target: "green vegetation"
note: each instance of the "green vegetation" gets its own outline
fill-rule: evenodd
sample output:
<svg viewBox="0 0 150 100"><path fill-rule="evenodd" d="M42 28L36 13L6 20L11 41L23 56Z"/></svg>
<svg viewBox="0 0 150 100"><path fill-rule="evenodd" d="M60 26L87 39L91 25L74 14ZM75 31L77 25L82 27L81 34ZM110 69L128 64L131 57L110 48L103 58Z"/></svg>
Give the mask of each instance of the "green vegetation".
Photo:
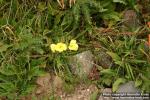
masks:
<svg viewBox="0 0 150 100"><path fill-rule="evenodd" d="M119 84L132 80L134 81L136 86L140 88L143 92L144 91L150 92L150 77L149 73L150 69L150 47L146 43L147 39L147 35L150 34L150 27L144 24L150 21L150 16L147 12L143 12L143 9L148 10L150 6L150 3L147 3L147 6L142 6L145 4L141 1L140 3L135 0L75 0L76 2L69 0L64 0L64 2L56 2L60 0L0 0L0 97L7 97L8 100L15 100L20 98L20 97L29 95L37 87L35 82L38 77L43 75L47 72L54 73L59 76L62 77L68 86L73 87L74 83L81 82L79 78L74 76L70 70L67 58L86 50L90 50L94 52L102 49L112 58L113 66L107 69L105 69L101 66L96 63L94 64L98 67L100 75L100 79L94 81L98 87L112 87L115 92ZM137 14L141 22L139 26L134 31L130 32L123 31L120 26L123 24L122 20L123 12L129 9L134 10ZM78 51L73 51L69 50L59 53L55 53L51 51L50 44L56 44L60 42L65 43L68 45L72 39L76 40L79 46ZM100 47L93 46L94 42L100 45Z"/></svg>

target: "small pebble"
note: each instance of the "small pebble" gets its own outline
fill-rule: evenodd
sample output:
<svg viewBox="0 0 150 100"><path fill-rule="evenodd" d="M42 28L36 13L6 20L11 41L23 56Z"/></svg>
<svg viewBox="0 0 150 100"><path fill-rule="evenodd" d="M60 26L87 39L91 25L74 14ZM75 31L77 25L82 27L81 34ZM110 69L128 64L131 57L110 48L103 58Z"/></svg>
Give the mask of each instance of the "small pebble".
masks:
<svg viewBox="0 0 150 100"><path fill-rule="evenodd" d="M91 89L87 89L88 93L90 90Z"/></svg>

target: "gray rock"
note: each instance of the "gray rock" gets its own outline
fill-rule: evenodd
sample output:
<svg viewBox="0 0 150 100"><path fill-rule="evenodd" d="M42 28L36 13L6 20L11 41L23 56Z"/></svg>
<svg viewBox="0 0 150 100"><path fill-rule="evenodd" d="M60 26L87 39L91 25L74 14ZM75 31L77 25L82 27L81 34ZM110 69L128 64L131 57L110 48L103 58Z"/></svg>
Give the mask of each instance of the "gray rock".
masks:
<svg viewBox="0 0 150 100"><path fill-rule="evenodd" d="M69 58L69 63L71 67L72 72L76 75L80 76L82 78L83 77L87 77L89 74L93 66L93 61L94 63L93 57L93 53L92 55L91 51L85 51L83 52L78 54L74 56Z"/></svg>
<svg viewBox="0 0 150 100"><path fill-rule="evenodd" d="M62 81L61 77L58 76L54 76L53 79L53 87L55 91L57 91L62 90L63 86L63 79Z"/></svg>
<svg viewBox="0 0 150 100"><path fill-rule="evenodd" d="M128 30L133 31L139 27L139 20L135 11L133 10L127 10L124 12L123 19L123 25L126 30Z"/></svg>
<svg viewBox="0 0 150 100"><path fill-rule="evenodd" d="M110 56L105 52L101 50L102 51L98 51L96 54L96 60L97 60L99 65L100 65L104 68L108 68L112 67L113 63L113 62Z"/></svg>
<svg viewBox="0 0 150 100"><path fill-rule="evenodd" d="M123 97L122 95L120 99L114 99L117 100L144 100L140 97L137 97L136 94L137 93L138 94L142 92L134 86L134 82L132 81L129 82L121 85L120 85L116 93L119 93L120 96L120 93L125 93L126 96ZM130 95L133 94L136 98L130 97L129 95ZM127 93L128 95L126 95Z"/></svg>

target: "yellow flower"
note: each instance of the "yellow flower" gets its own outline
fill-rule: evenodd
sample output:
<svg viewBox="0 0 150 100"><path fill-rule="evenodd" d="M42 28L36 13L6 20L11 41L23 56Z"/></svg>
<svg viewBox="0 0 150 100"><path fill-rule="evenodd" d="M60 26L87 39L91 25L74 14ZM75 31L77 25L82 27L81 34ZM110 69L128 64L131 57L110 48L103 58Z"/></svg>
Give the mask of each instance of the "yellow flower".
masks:
<svg viewBox="0 0 150 100"><path fill-rule="evenodd" d="M63 52L63 51L67 50L67 45L66 44L59 42L61 43L57 43L55 47L55 50L59 52Z"/></svg>
<svg viewBox="0 0 150 100"><path fill-rule="evenodd" d="M76 40L72 40L71 39L70 44L76 44Z"/></svg>
<svg viewBox="0 0 150 100"><path fill-rule="evenodd" d="M78 49L78 43L77 45L76 40L71 40L68 48L71 50L77 51Z"/></svg>
<svg viewBox="0 0 150 100"><path fill-rule="evenodd" d="M53 52L57 51L55 49L56 45L55 44L51 44L50 47L52 52Z"/></svg>

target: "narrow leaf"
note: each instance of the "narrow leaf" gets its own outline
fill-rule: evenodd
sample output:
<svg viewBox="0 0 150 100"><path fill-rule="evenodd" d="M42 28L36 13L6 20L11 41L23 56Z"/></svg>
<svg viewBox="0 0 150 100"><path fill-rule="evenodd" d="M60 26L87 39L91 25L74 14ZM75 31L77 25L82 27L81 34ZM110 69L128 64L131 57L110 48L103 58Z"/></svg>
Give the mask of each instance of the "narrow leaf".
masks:
<svg viewBox="0 0 150 100"><path fill-rule="evenodd" d="M114 83L112 89L114 93L118 88L120 84L125 82L126 80L123 78L118 78Z"/></svg>

